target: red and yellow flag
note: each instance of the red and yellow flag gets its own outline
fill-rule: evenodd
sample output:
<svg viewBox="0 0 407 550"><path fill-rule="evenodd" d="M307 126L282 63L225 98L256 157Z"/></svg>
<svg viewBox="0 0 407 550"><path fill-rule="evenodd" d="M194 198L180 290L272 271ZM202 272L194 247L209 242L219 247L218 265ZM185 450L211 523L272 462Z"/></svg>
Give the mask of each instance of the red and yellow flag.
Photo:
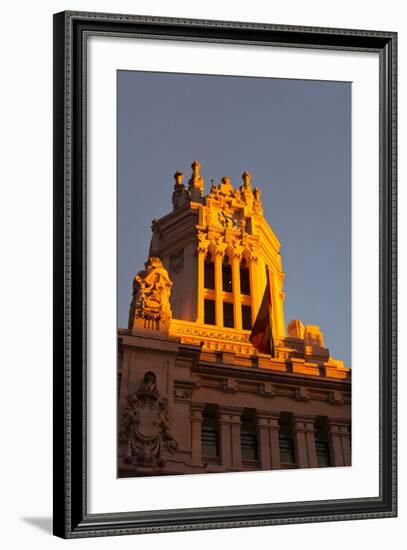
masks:
<svg viewBox="0 0 407 550"><path fill-rule="evenodd" d="M250 335L249 339L253 346L260 352L265 354L269 354L274 358L274 343L272 327L272 310L271 287L270 276L268 266L266 269L266 287L262 301Z"/></svg>

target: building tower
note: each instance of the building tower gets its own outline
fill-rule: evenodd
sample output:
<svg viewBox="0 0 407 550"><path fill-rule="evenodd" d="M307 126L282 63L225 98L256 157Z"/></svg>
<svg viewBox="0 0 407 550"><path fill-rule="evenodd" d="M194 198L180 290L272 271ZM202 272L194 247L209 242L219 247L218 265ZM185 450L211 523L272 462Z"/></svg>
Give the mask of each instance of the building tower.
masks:
<svg viewBox="0 0 407 550"><path fill-rule="evenodd" d="M171 213L152 222L152 237L146 267L134 277L128 329L118 329L119 408L118 475L124 477L139 475L154 475L350 465L350 371L342 362L331 357L319 327L292 320L286 333L284 317L284 275L280 253L280 242L264 217L260 189L252 186L250 173L242 173L242 186L235 188L228 177L223 177L218 185L213 182L206 196L199 161L194 161L188 185L184 185L182 172L176 171ZM266 287L266 266L269 272L271 303L271 326L274 342L274 355L259 353L248 340Z"/></svg>

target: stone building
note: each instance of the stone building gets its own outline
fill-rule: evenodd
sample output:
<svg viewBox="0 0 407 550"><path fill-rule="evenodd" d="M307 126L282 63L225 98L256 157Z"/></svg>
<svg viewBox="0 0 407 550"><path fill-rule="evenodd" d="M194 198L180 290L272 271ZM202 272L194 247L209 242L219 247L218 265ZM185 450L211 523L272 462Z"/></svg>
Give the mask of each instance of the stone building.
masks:
<svg viewBox="0 0 407 550"><path fill-rule="evenodd" d="M205 195L199 162L195 160L188 184L184 185L182 172L176 172L171 213L153 221L150 249L145 267L134 279L128 329L118 329L118 477L336 466L351 465L351 372L341 361L331 356L319 327L294 320L285 325L284 312L283 272L279 241L264 217L260 189L252 187L250 173L243 172L242 185L236 189L226 176ZM266 265L271 283L271 325L274 342L274 354L261 354L253 347L249 338L266 286Z"/></svg>

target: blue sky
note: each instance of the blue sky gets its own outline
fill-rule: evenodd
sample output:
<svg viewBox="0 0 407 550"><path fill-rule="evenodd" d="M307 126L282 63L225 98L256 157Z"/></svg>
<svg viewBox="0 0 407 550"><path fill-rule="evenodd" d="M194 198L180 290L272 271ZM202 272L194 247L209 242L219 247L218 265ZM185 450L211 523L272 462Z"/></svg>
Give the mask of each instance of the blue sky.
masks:
<svg viewBox="0 0 407 550"><path fill-rule="evenodd" d="M179 168L188 180L192 160L199 159L208 192L211 178L217 182L227 174L235 186L241 185L241 173L246 169L252 174L252 184L260 187L266 218L282 243L281 254L285 274L285 320L300 319L305 323L320 325L333 357L344 359L350 367L351 343L351 84L347 82L316 81L124 71L118 71L118 325L126 328L133 276L142 268L148 253L152 220L170 212L174 172Z"/></svg>

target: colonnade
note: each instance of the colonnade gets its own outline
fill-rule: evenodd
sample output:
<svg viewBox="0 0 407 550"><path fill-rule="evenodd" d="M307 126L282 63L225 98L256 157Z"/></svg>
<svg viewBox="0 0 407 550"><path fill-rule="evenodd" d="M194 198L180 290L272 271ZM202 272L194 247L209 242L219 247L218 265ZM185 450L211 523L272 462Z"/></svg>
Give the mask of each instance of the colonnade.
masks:
<svg viewBox="0 0 407 550"><path fill-rule="evenodd" d="M279 412L257 410L255 416L257 432L257 439L258 469L264 470L284 468L288 466L299 468L318 468L318 459L316 445L317 432L316 417L312 415L292 415L290 423L290 429L295 457L293 464L289 465L282 463L280 456L280 446L279 437L281 428L280 421L281 416ZM219 465L226 469L238 470L242 469L241 443L241 429L243 409L231 406L218 408ZM348 421L341 419L334 419L326 418L326 440L329 451L329 461L331 466L351 466L351 435ZM201 432L205 408L204 404L191 404L191 456L192 464L200 467L206 458L202 456L201 437Z"/></svg>

